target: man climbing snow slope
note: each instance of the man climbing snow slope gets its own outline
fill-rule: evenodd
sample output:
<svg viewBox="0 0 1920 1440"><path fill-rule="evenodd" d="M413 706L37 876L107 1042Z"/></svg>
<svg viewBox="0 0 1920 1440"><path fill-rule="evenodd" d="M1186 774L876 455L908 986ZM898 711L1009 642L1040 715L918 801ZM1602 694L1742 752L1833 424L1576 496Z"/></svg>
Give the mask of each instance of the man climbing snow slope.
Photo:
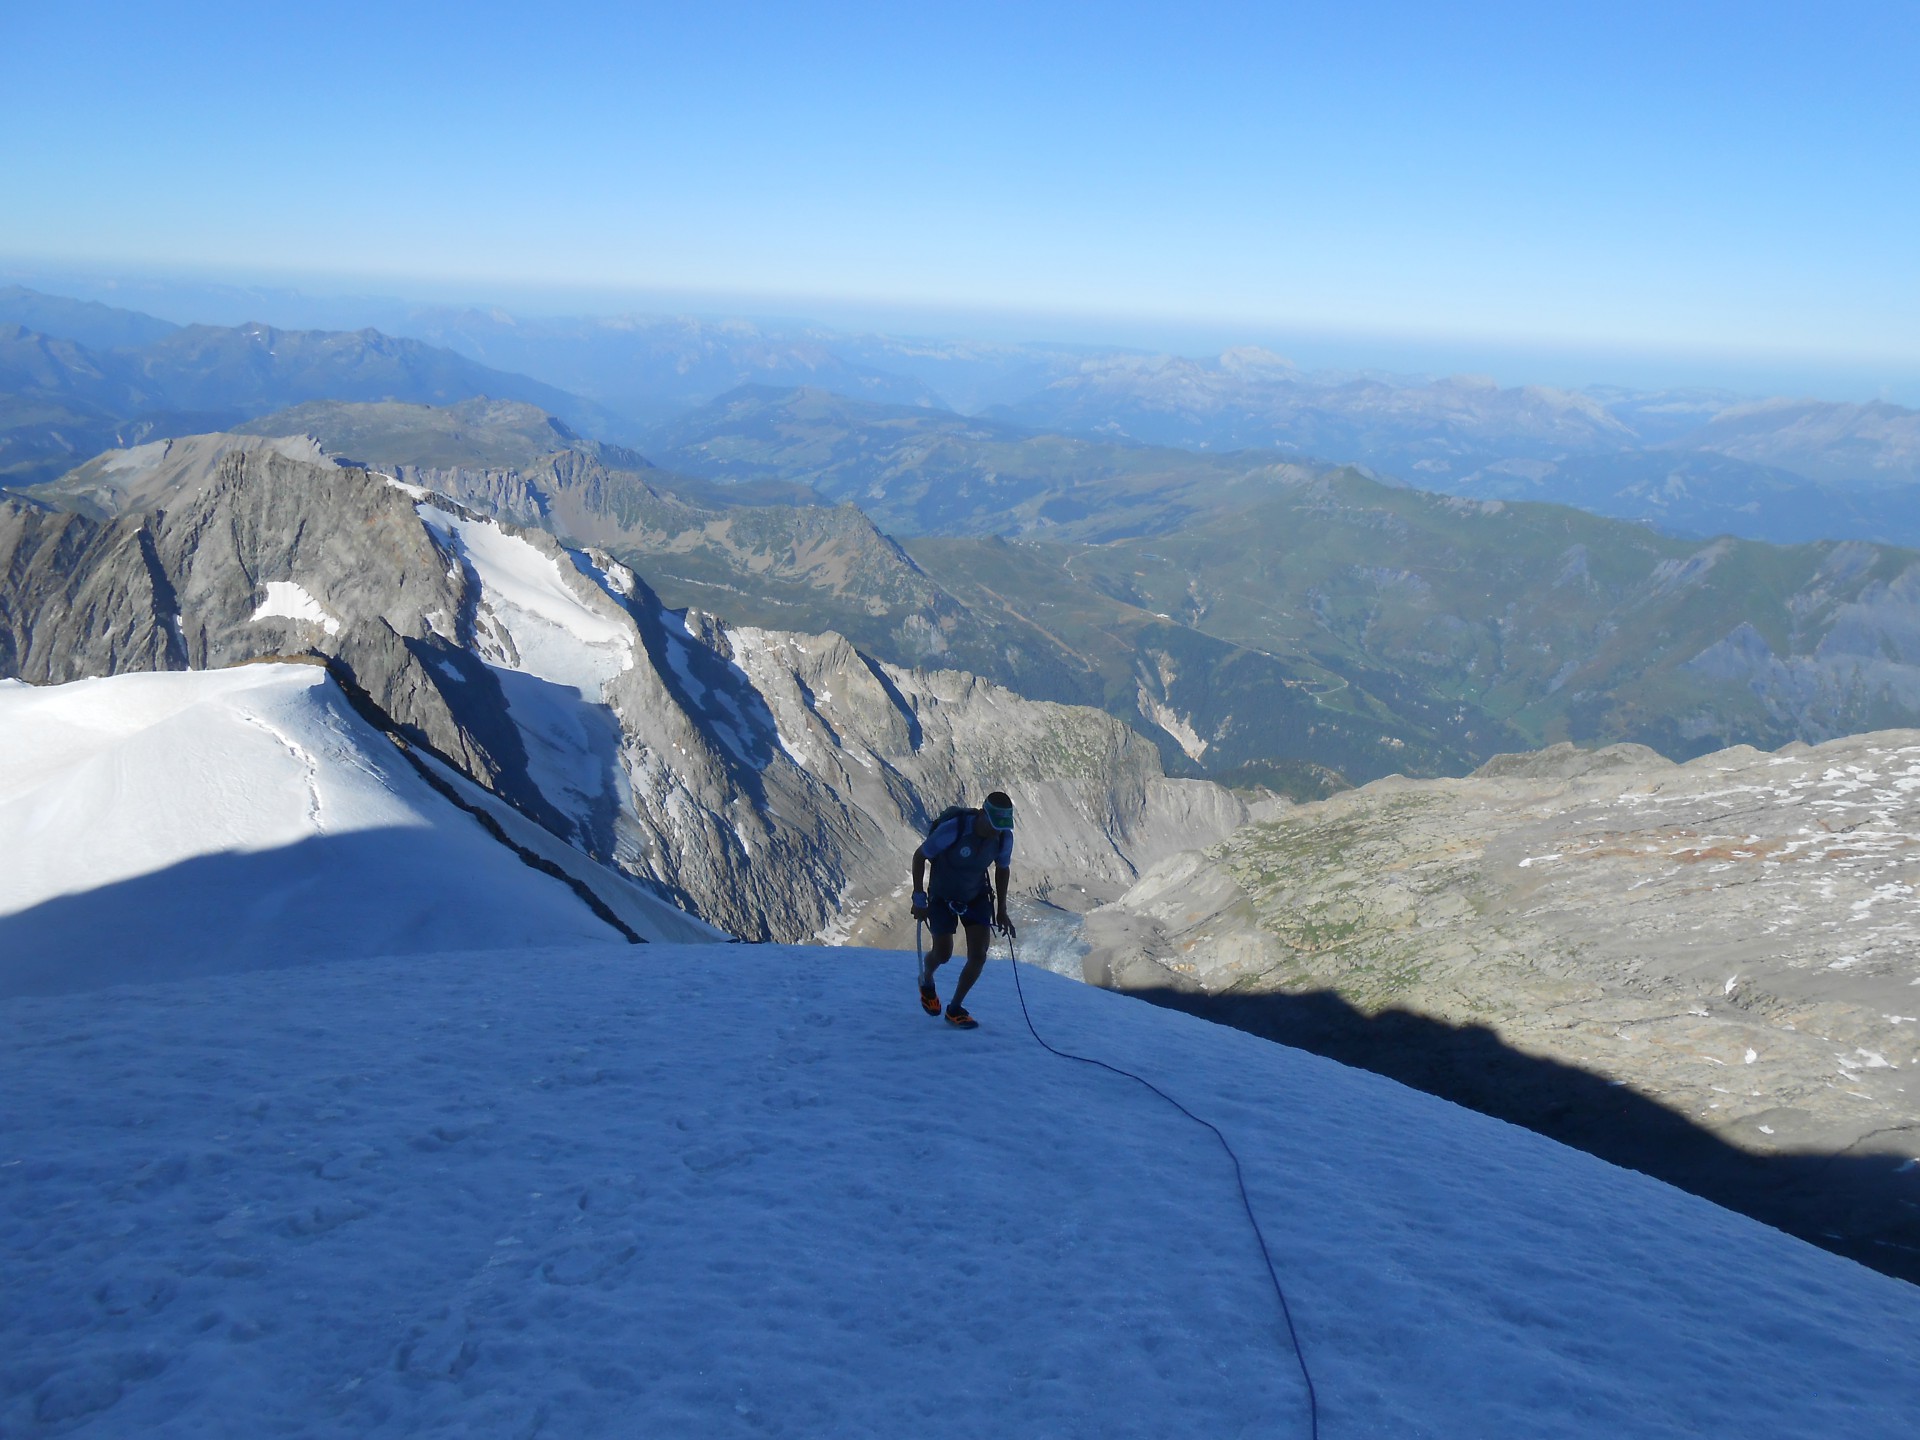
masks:
<svg viewBox="0 0 1920 1440"><path fill-rule="evenodd" d="M982 808L951 807L939 816L912 857L913 918L926 923L933 940L921 963L919 983L922 1008L930 1015L941 1014L941 1002L933 982L934 971L952 957L956 929L964 923L967 939L967 959L944 1015L949 1024L965 1029L978 1025L962 1004L983 970L990 943L989 925L1011 938L1015 932L1005 907L1013 847L1013 802L1005 792L987 794ZM991 891L986 877L990 865L994 871Z"/></svg>

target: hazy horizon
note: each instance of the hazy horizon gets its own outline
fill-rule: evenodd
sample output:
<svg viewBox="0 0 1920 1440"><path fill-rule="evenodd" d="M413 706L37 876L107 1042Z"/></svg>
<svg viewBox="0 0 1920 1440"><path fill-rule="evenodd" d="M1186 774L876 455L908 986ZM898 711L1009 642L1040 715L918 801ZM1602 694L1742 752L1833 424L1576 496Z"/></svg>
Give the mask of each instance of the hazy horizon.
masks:
<svg viewBox="0 0 1920 1440"><path fill-rule="evenodd" d="M1484 376L1506 386L1543 385L1572 390L1613 387L1633 390L1708 389L1748 398L1788 397L1859 403L1878 400L1920 409L1920 366L1879 368L1834 358L1528 345L1489 337L1294 330L1153 316L1022 313L1010 310L913 307L859 299L512 285L486 286L388 276L366 285L363 278L309 274L231 274L184 269L76 270L0 260L0 282L145 313L179 324L265 323L288 329L392 329L407 310L437 308L498 309L522 320L626 317L744 319L769 328L789 327L914 339L1076 347L1207 359L1236 346L1272 349L1306 371L1373 373L1397 376Z"/></svg>
<svg viewBox="0 0 1920 1440"><path fill-rule="evenodd" d="M1489 373L1504 384L1679 386L1920 403L1920 278L1910 238L1920 226L1920 92L1910 84L1920 10L1879 2L1816 13L1791 4L1612 7L1602 16L1488 2L1442 13L1409 3L1185 14L1068 6L694 13L670 6L588 6L548 25L509 5L325 6L293 13L212 4L181 18L113 0L81 9L15 7L0 23L15 69L0 104L12 145L1 158L0 265L37 272L236 275L325 298L468 300L525 313L634 309L795 317L891 333L1115 344L1201 355L1233 343L1268 345L1307 367Z"/></svg>

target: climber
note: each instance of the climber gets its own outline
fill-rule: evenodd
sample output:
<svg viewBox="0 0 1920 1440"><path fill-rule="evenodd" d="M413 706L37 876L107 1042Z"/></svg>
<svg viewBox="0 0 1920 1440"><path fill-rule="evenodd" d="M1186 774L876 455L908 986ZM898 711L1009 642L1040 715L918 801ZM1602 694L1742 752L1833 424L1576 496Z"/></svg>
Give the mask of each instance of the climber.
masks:
<svg viewBox="0 0 1920 1440"><path fill-rule="evenodd" d="M968 1030L978 1025L962 1004L983 970L990 943L990 927L1011 939L1015 933L1006 908L1013 844L1014 804L1005 792L989 793L980 809L955 805L940 813L912 857L912 917L927 924L933 940L921 962L919 981L921 1005L930 1016L943 1013L933 979L934 971L952 957L956 929L965 925L968 957L944 1014L948 1024ZM988 887L987 872L993 870L992 889Z"/></svg>

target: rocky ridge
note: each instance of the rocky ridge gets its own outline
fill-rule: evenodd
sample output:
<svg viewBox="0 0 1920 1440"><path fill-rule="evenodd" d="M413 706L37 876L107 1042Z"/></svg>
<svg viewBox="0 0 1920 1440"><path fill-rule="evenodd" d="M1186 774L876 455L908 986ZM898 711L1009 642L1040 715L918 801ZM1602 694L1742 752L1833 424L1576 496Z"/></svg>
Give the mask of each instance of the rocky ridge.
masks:
<svg viewBox="0 0 1920 1440"><path fill-rule="evenodd" d="M906 856L930 812L999 785L1022 802L1020 882L1030 896L1077 909L1116 895L1168 847L1215 840L1248 817L1244 803L1215 785L1164 778L1154 748L1102 712L1030 701L961 673L882 666L840 637L753 629L665 607L637 575L602 552L569 549L544 532L508 525L393 477L287 455L272 447L226 450L198 474L177 476L159 504L102 518L0 501L0 673L42 684L131 670L220 667L275 654L316 654L396 728L588 854L648 881L699 915L745 938L898 937Z"/></svg>
<svg viewBox="0 0 1920 1440"><path fill-rule="evenodd" d="M834 503L807 486L780 482L718 483L659 469L635 452L582 439L536 407L509 402L471 401L440 408L397 403L305 405L241 426L246 435L304 436L340 463L361 463L509 522L546 529L568 544L596 547L641 570L669 606L710 609L757 628L842 632L866 653L895 663L969 670L1034 698L1097 705L1106 693L1087 660L999 607L962 603L850 500Z"/></svg>

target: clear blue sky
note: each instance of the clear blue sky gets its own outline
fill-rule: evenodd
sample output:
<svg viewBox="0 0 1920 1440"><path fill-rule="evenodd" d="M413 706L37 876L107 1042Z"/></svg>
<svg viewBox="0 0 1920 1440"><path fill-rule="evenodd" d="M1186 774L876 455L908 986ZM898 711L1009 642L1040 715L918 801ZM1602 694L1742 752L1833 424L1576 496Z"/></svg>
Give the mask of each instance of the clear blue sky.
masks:
<svg viewBox="0 0 1920 1440"><path fill-rule="evenodd" d="M522 287L546 284L850 300L1505 341L1761 353L1915 369L1920 347L1920 4L1466 4L855 6L389 4L372 5L0 5L0 258L125 266L189 265Z"/></svg>

